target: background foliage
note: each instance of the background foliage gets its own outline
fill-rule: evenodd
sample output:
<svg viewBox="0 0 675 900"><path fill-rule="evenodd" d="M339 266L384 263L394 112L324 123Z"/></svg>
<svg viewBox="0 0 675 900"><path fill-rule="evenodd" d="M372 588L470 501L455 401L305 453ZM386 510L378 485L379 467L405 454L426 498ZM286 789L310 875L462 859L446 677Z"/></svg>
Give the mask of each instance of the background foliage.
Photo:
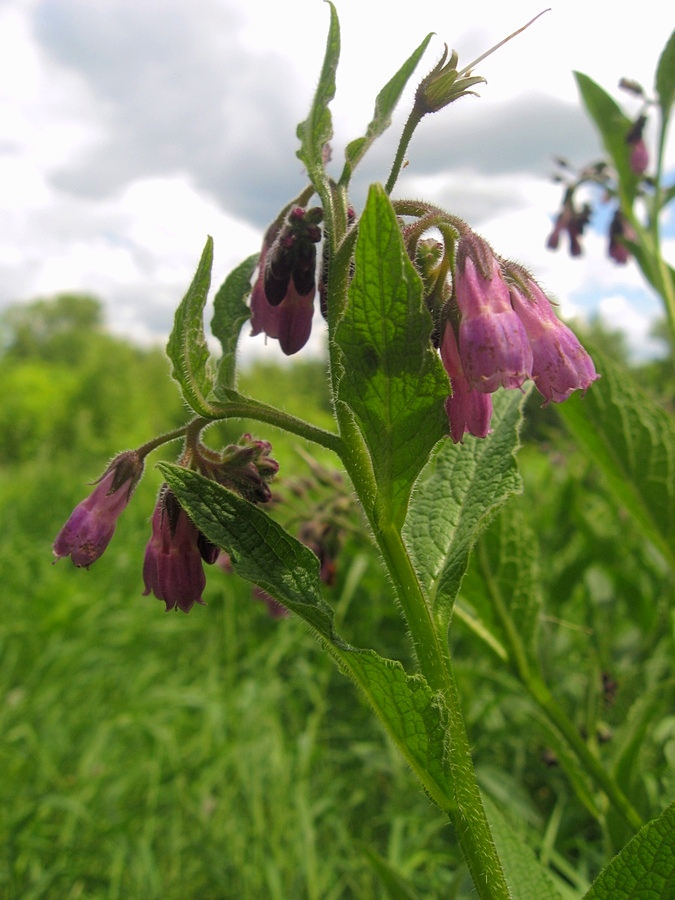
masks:
<svg viewBox="0 0 675 900"><path fill-rule="evenodd" d="M94 298L64 296L9 311L0 329L0 500L4 537L0 550L4 613L0 626L0 893L8 897L213 897L334 898L470 896L466 872L446 821L430 804L353 689L296 618L273 620L243 582L215 567L208 571L207 604L188 615L165 615L156 600L142 596L141 563L160 475L150 468L119 525L112 549L87 572L51 563L50 543L67 514L115 452L182 423L185 412L161 352L140 350L106 333ZM531 612L548 684L578 732L615 776L645 820L658 815L675 792L672 581L662 555L555 414L530 397L518 465L526 486L516 510L494 520L472 557L455 612L453 652L480 784L512 829L526 837L564 897L577 897L631 834L571 762L565 744L500 658L500 645L475 629L478 616L498 635L487 614L486 584L510 577L493 563L526 548L541 581L540 606ZM329 596L340 632L350 641L408 663L409 651L376 556L356 533L347 540ZM247 391L321 424L329 418L323 363L309 362L286 368L255 367L242 380ZM296 440L257 425L255 435L272 440L283 478L308 474ZM658 362L628 375L657 397L673 397L670 370ZM251 426L230 423L208 433L229 441ZM607 338L603 346L621 355L621 348Z"/></svg>

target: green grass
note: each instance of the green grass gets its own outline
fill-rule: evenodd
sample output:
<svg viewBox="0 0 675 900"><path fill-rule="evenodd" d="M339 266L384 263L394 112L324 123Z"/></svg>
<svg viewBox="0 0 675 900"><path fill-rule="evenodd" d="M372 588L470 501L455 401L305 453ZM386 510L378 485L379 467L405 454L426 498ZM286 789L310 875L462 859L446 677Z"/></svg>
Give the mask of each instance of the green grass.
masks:
<svg viewBox="0 0 675 900"><path fill-rule="evenodd" d="M0 574L4 595L0 637L0 810L0 896L11 898L163 898L210 897L331 898L380 896L374 874L360 846L365 843L413 879L428 896L447 887L447 863L455 853L446 823L432 808L373 723L354 690L296 619L271 620L246 585L214 568L208 571L207 605L188 614L166 614L157 599L142 596L141 564L157 482L153 475L140 486L107 553L88 571L74 569L67 559L51 564L50 542L71 507L80 498L82 471L32 466L5 472L0 488L7 539L0 549ZM363 603L363 588L358 577L352 604ZM335 605L346 603L344 571Z"/></svg>

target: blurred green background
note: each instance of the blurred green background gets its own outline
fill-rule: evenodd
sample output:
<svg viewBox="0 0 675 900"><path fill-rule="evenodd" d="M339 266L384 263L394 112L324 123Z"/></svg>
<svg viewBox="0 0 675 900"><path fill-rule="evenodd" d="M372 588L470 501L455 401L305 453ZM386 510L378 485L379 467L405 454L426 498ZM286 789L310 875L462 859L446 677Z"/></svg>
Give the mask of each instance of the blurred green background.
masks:
<svg viewBox="0 0 675 900"><path fill-rule="evenodd" d="M139 349L105 332L100 304L93 296L63 295L9 309L0 323L0 476L2 616L0 626L0 896L10 898L345 898L470 896L469 883L449 826L418 786L351 685L298 620L271 618L246 584L215 566L207 570L206 606L168 615L157 599L142 596L141 566L160 477L150 464L106 554L88 571L52 561L50 542L112 456L182 424L186 412L161 351ZM609 497L600 477L567 436L552 409L542 409L530 401L519 462L525 483L524 510L537 534L545 603L542 632L549 683L569 715L599 755L621 747L624 788L646 818L657 814L675 792L675 719L672 702L673 623L669 611L671 585L660 559ZM564 896L578 896L626 835L609 813L603 828L590 815L554 750L551 736L512 677L458 619L450 634L480 783L505 809L554 875ZM345 538L334 585L325 591L346 639L412 665L405 633L374 553L357 528ZM324 426L330 417L323 362L300 362L281 368L257 365L242 374L242 389ZM216 449L247 431L271 441L281 466L279 482L308 477L307 447L267 426L230 422L205 432ZM635 375L659 399L672 397L672 371L665 360L644 366ZM620 336L593 331L592 338L618 359L626 359ZM151 458L174 459L180 445L171 444ZM470 592L478 573L470 570L463 591Z"/></svg>

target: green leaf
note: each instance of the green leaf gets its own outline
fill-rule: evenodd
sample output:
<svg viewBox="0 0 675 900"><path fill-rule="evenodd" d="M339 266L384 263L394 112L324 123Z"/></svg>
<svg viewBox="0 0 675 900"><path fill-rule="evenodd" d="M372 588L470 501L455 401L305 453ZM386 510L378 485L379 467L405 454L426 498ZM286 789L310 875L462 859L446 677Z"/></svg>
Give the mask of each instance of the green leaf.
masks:
<svg viewBox="0 0 675 900"><path fill-rule="evenodd" d="M332 610L321 597L318 559L310 550L290 535L261 509L249 503L218 484L182 467L167 463L159 463L158 467L192 520L208 539L229 553L234 570L244 578L258 585L298 615L305 621L342 668L360 688L432 798L447 812L452 801L450 777L445 755L446 713L442 698L433 692L423 677L408 675L399 663L382 658L372 651L352 648L334 631Z"/></svg>
<svg viewBox="0 0 675 900"><path fill-rule="evenodd" d="M172 363L172 375L180 385L184 398L190 407L199 415L209 417L212 411L206 398L212 389L212 376L208 369L209 352L204 333L203 313L210 285L211 271L213 259L213 239L209 236L203 251L196 273L188 290L175 313L173 328L167 344L166 352Z"/></svg>
<svg viewBox="0 0 675 900"><path fill-rule="evenodd" d="M414 889L392 865L373 849L363 844L361 848L380 883L385 896L391 900L417 900L417 895Z"/></svg>
<svg viewBox="0 0 675 900"><path fill-rule="evenodd" d="M602 471L617 503L626 508L642 531L671 565L675 567L675 420L633 382L631 374L594 350L595 365L603 377L592 385L585 397L573 396L557 407L558 413L581 447Z"/></svg>
<svg viewBox="0 0 675 900"><path fill-rule="evenodd" d="M630 146L625 139L632 125L631 121L612 98L603 89L587 76L575 71L576 81L588 113L598 129L606 151L610 157L617 171L622 204L625 208L630 209L637 193L639 178L632 170L630 164Z"/></svg>
<svg viewBox="0 0 675 900"><path fill-rule="evenodd" d="M335 79L340 53L340 32L338 16L334 4L328 1L330 12L330 26L322 69L315 95L307 119L297 127L297 135L301 143L297 156L305 165L311 181L316 187L322 178L324 148L333 136L332 121L329 105L334 97L336 85Z"/></svg>
<svg viewBox="0 0 675 900"><path fill-rule="evenodd" d="M656 89L662 117L662 128L665 133L675 97L675 31L671 34L659 60L656 76Z"/></svg>
<svg viewBox="0 0 675 900"><path fill-rule="evenodd" d="M338 385L338 400L351 410L368 449L377 486L375 512L380 521L401 529L412 488L433 447L449 430L443 403L449 392L449 384L438 355L431 344L432 321L422 301L422 284L405 251L397 219L388 197L380 185L372 185L360 224L355 251L355 268L345 313L336 330L336 342L341 351L344 370Z"/></svg>
<svg viewBox="0 0 675 900"><path fill-rule="evenodd" d="M675 804L672 804L657 818L646 824L598 876L585 896L584 900L642 900L671 900L675 895Z"/></svg>
<svg viewBox="0 0 675 900"><path fill-rule="evenodd" d="M524 498L517 498L506 506L483 534L478 545L475 578L468 587L469 577L463 583L462 597L470 603L485 627L496 639L507 647L516 639L531 660L537 659L536 640L542 606L541 588L538 570L537 540L526 514ZM508 620L511 634L505 633L504 615Z"/></svg>
<svg viewBox="0 0 675 900"><path fill-rule="evenodd" d="M339 184L346 186L349 182L353 170L373 143L391 124L391 116L408 81L425 51L432 36L431 32L413 53L389 82L385 86L377 96L373 118L369 124L365 135L349 143L345 151L345 165Z"/></svg>
<svg viewBox="0 0 675 900"><path fill-rule="evenodd" d="M492 433L485 439L467 438L465 443L456 445L447 440L418 482L404 529L404 538L422 585L437 614L446 626L449 622L453 604L466 570L473 545L492 514L511 495L521 490L521 481L516 468L515 453L520 445L518 431L522 416L522 406L526 395L516 391L501 391L493 395Z"/></svg>
<svg viewBox="0 0 675 900"><path fill-rule="evenodd" d="M230 273L214 298L214 313L211 323L212 334L221 342L222 354L217 373L215 390L218 396L220 390L235 387L236 349L241 328L250 317L250 310L244 300L251 290L251 278L258 261L259 254L254 254L246 259Z"/></svg>
<svg viewBox="0 0 675 900"><path fill-rule="evenodd" d="M561 896L543 865L539 861L532 850L519 836L512 823L507 820L498 808L488 797L484 797L484 805L498 854L502 863L505 875L512 897L520 900L561 900Z"/></svg>

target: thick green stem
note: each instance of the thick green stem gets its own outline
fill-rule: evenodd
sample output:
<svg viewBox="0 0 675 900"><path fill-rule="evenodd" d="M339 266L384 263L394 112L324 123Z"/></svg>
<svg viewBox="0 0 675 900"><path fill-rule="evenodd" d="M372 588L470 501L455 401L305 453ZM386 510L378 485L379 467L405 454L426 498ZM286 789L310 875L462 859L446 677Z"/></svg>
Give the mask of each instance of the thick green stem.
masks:
<svg viewBox="0 0 675 900"><path fill-rule="evenodd" d="M374 520L373 505L370 501L366 508L376 540L393 583L406 620L420 670L430 687L442 697L447 716L448 729L446 750L453 788L451 797L442 787L441 792L446 799L443 807L452 822L479 897L485 900L506 900L510 895L503 871L492 838L477 782L464 720L447 644L437 628L400 534L392 525L380 525ZM372 498L370 467L358 451L344 460L358 496Z"/></svg>

